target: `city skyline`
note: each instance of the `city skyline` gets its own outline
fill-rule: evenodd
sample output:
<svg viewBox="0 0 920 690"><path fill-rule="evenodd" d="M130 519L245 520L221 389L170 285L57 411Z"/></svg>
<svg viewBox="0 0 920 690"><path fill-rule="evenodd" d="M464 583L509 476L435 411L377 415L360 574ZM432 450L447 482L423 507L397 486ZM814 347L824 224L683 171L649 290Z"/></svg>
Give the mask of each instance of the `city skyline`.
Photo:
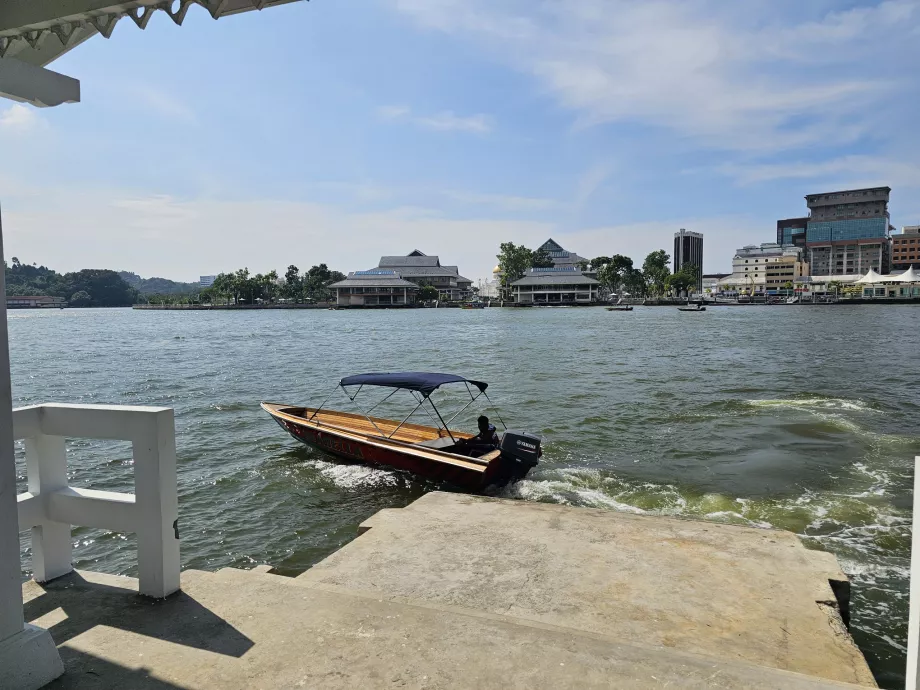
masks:
<svg viewBox="0 0 920 690"><path fill-rule="evenodd" d="M705 273L725 271L736 248L770 240L778 219L801 215L805 193L890 184L892 223L898 227L920 223L920 144L911 126L920 91L920 78L909 69L920 58L918 2L902 0L854 3L839 11L826 1L755 3L744 12L695 1L648 6L580 0L561 10L550 5L526 8L516 3L377 1L358 14L336 4L297 3L216 23L194 6L181 30L159 12L144 32L121 21L109 41L91 40L54 63L54 69L81 77L84 102L43 111L19 104L0 104L0 150L17 164L0 173L7 255L65 270L96 266L185 281L245 265L255 273L323 262L340 270L373 264L381 255L413 250L448 255L472 279L489 278L501 240L536 247L549 236L585 256L626 254L639 264L649 251L670 248L672 235L682 227L706 236ZM239 45L259 45L259 51L239 51Z"/></svg>

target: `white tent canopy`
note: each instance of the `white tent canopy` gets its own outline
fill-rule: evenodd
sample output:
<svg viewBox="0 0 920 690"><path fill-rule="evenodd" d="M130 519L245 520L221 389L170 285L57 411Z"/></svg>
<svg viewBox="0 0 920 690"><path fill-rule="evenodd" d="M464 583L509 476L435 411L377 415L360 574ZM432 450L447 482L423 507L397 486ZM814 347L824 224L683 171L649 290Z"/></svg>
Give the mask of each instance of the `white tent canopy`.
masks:
<svg viewBox="0 0 920 690"><path fill-rule="evenodd" d="M866 275L856 281L855 280L856 284L876 284L884 282L885 277L870 268Z"/></svg>
<svg viewBox="0 0 920 690"><path fill-rule="evenodd" d="M916 272L912 266L901 274L894 276L886 276L885 278L893 282L910 283L920 283L920 273Z"/></svg>

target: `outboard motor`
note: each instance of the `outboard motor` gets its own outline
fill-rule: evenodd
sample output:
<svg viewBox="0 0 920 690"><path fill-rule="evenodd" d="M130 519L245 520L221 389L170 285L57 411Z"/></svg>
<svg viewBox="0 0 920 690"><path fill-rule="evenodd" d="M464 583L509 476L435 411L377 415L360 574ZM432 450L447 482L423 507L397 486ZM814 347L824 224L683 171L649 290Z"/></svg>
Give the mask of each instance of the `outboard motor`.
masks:
<svg viewBox="0 0 920 690"><path fill-rule="evenodd" d="M542 454L540 437L525 431L515 430L506 430L502 436L499 447L503 457L509 460L513 460L520 470L520 476L523 477L529 470L537 465Z"/></svg>

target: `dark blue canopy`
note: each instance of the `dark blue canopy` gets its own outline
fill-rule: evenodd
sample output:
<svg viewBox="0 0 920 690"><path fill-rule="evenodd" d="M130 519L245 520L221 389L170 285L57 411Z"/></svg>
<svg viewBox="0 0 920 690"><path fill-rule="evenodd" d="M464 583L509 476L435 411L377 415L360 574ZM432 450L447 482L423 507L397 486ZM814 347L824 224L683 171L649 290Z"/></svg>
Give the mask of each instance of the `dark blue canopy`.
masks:
<svg viewBox="0 0 920 690"><path fill-rule="evenodd" d="M488 387L487 383L469 380L457 375L438 373L414 372L403 372L399 373L370 373L351 376L343 378L340 382L340 386L366 385L408 389L418 391L427 396L442 385L452 383L468 383L483 391Z"/></svg>

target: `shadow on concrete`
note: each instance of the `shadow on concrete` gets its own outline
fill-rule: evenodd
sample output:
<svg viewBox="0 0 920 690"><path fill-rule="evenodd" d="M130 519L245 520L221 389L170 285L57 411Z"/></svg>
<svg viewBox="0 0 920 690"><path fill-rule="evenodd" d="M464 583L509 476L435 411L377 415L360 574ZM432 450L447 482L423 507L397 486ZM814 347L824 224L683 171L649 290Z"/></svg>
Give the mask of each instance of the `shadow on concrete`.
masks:
<svg viewBox="0 0 920 690"><path fill-rule="evenodd" d="M241 657L253 646L253 642L231 625L181 590L161 601L143 597L130 589L89 582L76 571L42 585L36 585L44 592L24 604L25 620L32 622L51 612L61 608L67 617L48 628L55 642L59 647L69 640L97 626L105 626L233 657Z"/></svg>
<svg viewBox="0 0 920 690"><path fill-rule="evenodd" d="M65 667L65 674L44 687L50 690L109 690L116 688L135 690L187 690L181 686L152 676L151 671L145 668L131 669L87 653L64 647L59 650Z"/></svg>

